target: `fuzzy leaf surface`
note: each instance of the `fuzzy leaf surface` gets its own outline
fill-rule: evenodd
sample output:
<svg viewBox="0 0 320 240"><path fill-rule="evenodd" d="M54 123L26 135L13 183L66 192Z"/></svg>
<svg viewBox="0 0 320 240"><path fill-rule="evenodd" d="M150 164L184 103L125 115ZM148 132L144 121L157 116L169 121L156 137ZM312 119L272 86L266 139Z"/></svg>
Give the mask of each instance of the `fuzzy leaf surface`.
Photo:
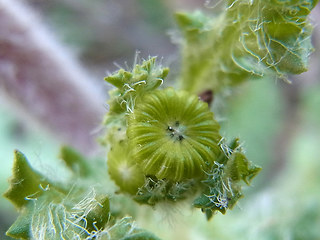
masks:
<svg viewBox="0 0 320 240"><path fill-rule="evenodd" d="M13 170L13 175L11 179L9 188L4 194L17 208L20 213L19 217L7 231L7 235L14 238L21 239L84 239L93 234L97 231L104 228L109 218L109 200L108 196L102 193L98 193L94 188L88 188L89 183L83 182L75 182L74 179L68 183L60 183L50 181L32 168L23 153L15 151ZM69 162L76 162L79 157L83 158L81 155L73 154L76 158ZM67 156L70 158L72 154Z"/></svg>
<svg viewBox="0 0 320 240"><path fill-rule="evenodd" d="M204 188L202 194L194 200L193 204L195 208L200 208L205 213L208 220L219 210L224 215L228 209L232 209L240 198L243 197L242 188L242 182L245 182L249 186L251 181L261 170L261 168L252 164L245 156L242 151L239 139L235 138L228 146L222 142L220 145L222 151L217 161L211 171L207 173L207 179L202 182Z"/></svg>
<svg viewBox="0 0 320 240"><path fill-rule="evenodd" d="M209 17L199 12L191 14L179 13L175 16L185 39L181 41L182 55L183 59L180 80L180 87L187 90L197 93L207 89L218 90L225 86L238 84L249 79L256 79L269 75L277 77L286 78L287 74L299 74L307 70L309 57L313 49L311 43L312 26L307 18L312 9L317 5L318 0L293 0L289 1L273 0L228 0L224 11L218 16Z"/></svg>
<svg viewBox="0 0 320 240"><path fill-rule="evenodd" d="M109 112L105 121L107 123L121 121L123 118L125 113L133 111L136 100L137 102L145 94L149 92L158 88L162 84L164 79L169 73L169 68L163 68L156 63L156 57L152 57L147 60L143 60L140 64L135 64L132 70L119 69L118 71L106 77L105 76L105 80L117 88L112 90L109 93L111 99L108 103L110 107Z"/></svg>

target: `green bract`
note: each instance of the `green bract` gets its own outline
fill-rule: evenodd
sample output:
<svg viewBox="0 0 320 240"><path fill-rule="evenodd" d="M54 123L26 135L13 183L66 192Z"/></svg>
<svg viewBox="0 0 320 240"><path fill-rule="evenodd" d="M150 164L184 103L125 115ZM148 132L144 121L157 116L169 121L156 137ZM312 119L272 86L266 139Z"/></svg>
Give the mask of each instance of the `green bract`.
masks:
<svg viewBox="0 0 320 240"><path fill-rule="evenodd" d="M113 145L108 154L108 171L111 177L120 188L121 191L129 193L135 195L140 187L144 184L145 180L144 175L140 168L137 164L133 159L131 155L130 150L128 147L128 141L122 141L119 143Z"/></svg>
<svg viewBox="0 0 320 240"><path fill-rule="evenodd" d="M112 122L118 124L123 121L124 114L132 112L134 108L136 100L138 99L148 92L157 89L163 82L163 80L167 75L170 69L166 68L161 68L161 66L156 63L156 57L154 57L144 61L140 64L136 64L131 71L129 71L122 69L119 70L115 73L105 78L105 80L117 88L109 91L110 97L110 101L108 102L110 107L108 115L106 117L105 122L108 123Z"/></svg>
<svg viewBox="0 0 320 240"><path fill-rule="evenodd" d="M153 175L160 179L168 179L176 181L193 178L200 178L204 175L204 171L210 167L213 163L219 150L217 145L220 139L218 123L214 120L212 111L210 112L206 103L200 101L197 96L191 95L187 92L183 91L175 91L171 88L155 91L144 97L129 116L127 133L133 149L133 157L140 165L146 175Z"/></svg>
<svg viewBox="0 0 320 240"><path fill-rule="evenodd" d="M201 208L209 220L215 212L219 211L225 215L227 209L232 209L240 198L243 196L242 191L242 182L243 182L250 186L251 181L261 170L261 168L252 164L245 156L239 142L239 139L236 138L228 145L221 141L219 145L222 151L214 165L207 173L206 179L201 182L204 191L194 201L194 207Z"/></svg>

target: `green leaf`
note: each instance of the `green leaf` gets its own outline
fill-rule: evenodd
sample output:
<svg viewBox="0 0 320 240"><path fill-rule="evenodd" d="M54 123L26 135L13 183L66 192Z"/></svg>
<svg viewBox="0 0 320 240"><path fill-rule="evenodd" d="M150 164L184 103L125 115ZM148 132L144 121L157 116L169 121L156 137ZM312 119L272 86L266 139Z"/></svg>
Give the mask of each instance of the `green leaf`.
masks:
<svg viewBox="0 0 320 240"><path fill-rule="evenodd" d="M86 218L87 222L87 228L92 231L96 229L95 228L99 229L103 229L106 224L108 220L110 210L110 206L109 199L107 196L99 197L102 199L100 200L97 199L98 203L88 214Z"/></svg>
<svg viewBox="0 0 320 240"><path fill-rule="evenodd" d="M31 222L30 220L32 217L33 207L29 207L31 208L26 208L21 211L20 214L17 219L8 230L6 233L6 235L14 238L21 239L29 239L31 226Z"/></svg>
<svg viewBox="0 0 320 240"><path fill-rule="evenodd" d="M250 166L250 164L244 154L240 152L236 152L231 155L231 156L226 166L226 175L232 179L232 181L238 181L242 180L247 184L249 185L251 180L261 171L261 168L256 166Z"/></svg>
<svg viewBox="0 0 320 240"><path fill-rule="evenodd" d="M89 160L85 158L78 152L72 148L68 146L63 146L60 151L60 158L64 161L66 165L76 176L81 177L87 177L95 171L92 168L89 163Z"/></svg>
<svg viewBox="0 0 320 240"><path fill-rule="evenodd" d="M11 184L8 191L4 195L19 209L20 215L7 232L8 236L19 239L85 239L99 231L103 230L110 217L109 198L103 193L99 193L92 187L88 190L90 179L86 181L80 180L76 182L72 178L69 183L57 183L46 180L43 176L32 169L24 155L20 151L15 151L14 165L13 170L13 176L10 181ZM67 163L78 163L80 158L84 161L80 155L69 149L65 148L63 152Z"/></svg>
<svg viewBox="0 0 320 240"><path fill-rule="evenodd" d="M15 151L15 156L13 172L13 176L11 180L11 185L5 195L12 203L18 207L20 214L17 219L8 230L6 234L11 237L18 239L44 239L49 240L72 239L101 239L124 240L160 240L152 234L136 227L131 218L127 217L119 220L111 216L110 209L109 197L101 191L101 188L88 187L93 181L97 181L96 177L91 174L84 174L85 178L78 181L71 177L70 182L62 184L44 181L44 177L32 169L24 155L20 151ZM78 174L78 166L89 168L83 157L69 147L63 147L61 156L74 174Z"/></svg>
<svg viewBox="0 0 320 240"><path fill-rule="evenodd" d="M311 38L312 27L307 18L310 12L319 0L294 0L290 1L272 0L229 0L225 9L219 16L206 16L198 11L192 14L178 13L176 17L184 38L181 42L183 59L180 80L181 88L197 93L207 89L220 90L223 86L238 84L249 79L255 79L270 75L285 78L287 74L298 74L307 70L308 66L309 56L312 51Z"/></svg>
<svg viewBox="0 0 320 240"><path fill-rule="evenodd" d="M29 199L36 198L42 192L42 188L46 188L49 182L40 174L31 168L26 157L25 158L24 154L17 150L14 151L13 175L9 181L10 185L9 189L4 193L4 197L10 200L16 208L20 209L28 203Z"/></svg>
<svg viewBox="0 0 320 240"><path fill-rule="evenodd" d="M224 215L228 209L232 209L240 198L243 197L241 180L242 181L249 185L251 181L261 170L261 168L250 163L245 156L238 138L236 138L231 141L229 145L225 144L223 140L220 143L221 153L214 167L207 174L207 180L202 181L203 187L203 191L193 202L194 207L202 209L208 220L212 217L215 212L219 211Z"/></svg>
<svg viewBox="0 0 320 240"><path fill-rule="evenodd" d="M31 201L27 204L18 218L8 231L7 235L15 238L32 239L76 239L85 239L99 230L103 229L109 218L109 199L105 196L98 197L93 189L87 192L80 188L75 188L66 195L52 188L43 193L40 197ZM100 198L102 201L98 202Z"/></svg>
<svg viewBox="0 0 320 240"><path fill-rule="evenodd" d="M219 163L224 163L224 173L226 177L230 179L234 182L238 182L242 180L249 186L251 181L262 169L262 168L253 164L248 160L243 152L239 138L234 138L229 144L229 146L225 145L222 141L221 146L223 150L223 154L224 160Z"/></svg>

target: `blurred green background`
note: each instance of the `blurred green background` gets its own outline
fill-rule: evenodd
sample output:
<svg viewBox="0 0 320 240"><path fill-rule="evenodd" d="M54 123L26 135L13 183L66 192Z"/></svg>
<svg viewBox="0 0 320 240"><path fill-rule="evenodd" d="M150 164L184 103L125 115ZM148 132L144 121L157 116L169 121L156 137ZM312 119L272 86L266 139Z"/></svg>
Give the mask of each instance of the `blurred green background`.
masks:
<svg viewBox="0 0 320 240"><path fill-rule="evenodd" d="M150 211L155 221L141 218L137 220L141 227L148 229L164 239L320 239L320 100L320 82L318 77L320 29L316 27L314 37L314 45L316 50L312 57L310 72L297 77L290 76L292 83L288 84L281 80L270 79L248 82L225 95L217 117L222 126L221 134L229 138L240 137L249 159L264 168L254 181L253 185L245 189L246 196L235 209L224 216L218 214L208 223L202 214L196 211L186 213L180 209L186 206L177 207L175 213L168 213L169 209L161 208L154 211L150 208L141 208L141 212ZM175 10L191 10L204 7L204 1L118 0L102 1L69 0L47 1L26 0L59 40L76 54L80 61L95 78L102 81L107 72L116 70L114 62L122 65L126 60L130 66L136 50L140 50L142 58L152 54L164 57L163 64L173 68L169 77L173 78L178 68L178 49L170 38L176 39L178 34L174 32L175 24L172 15ZM32 124L21 116L8 99L2 96L0 108L0 157L1 161L0 176L0 193L4 192L8 186L7 180L10 176L14 149L18 149L26 154L34 167L48 173L64 171L57 159L60 143L55 137L56 135ZM9 239L3 235L17 215L9 202L0 197L0 239ZM315 9L313 18L317 19L319 10ZM171 222L163 225L158 222Z"/></svg>

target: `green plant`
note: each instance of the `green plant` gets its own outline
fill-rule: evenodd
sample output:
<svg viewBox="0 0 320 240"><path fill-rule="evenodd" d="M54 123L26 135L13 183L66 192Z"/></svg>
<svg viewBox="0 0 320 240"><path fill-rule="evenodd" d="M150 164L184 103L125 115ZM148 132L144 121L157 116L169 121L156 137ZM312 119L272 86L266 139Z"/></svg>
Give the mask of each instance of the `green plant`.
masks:
<svg viewBox="0 0 320 240"><path fill-rule="evenodd" d="M20 212L20 216L7 232L10 237L26 239L159 239L152 234L135 226L128 214L134 215L135 204L132 210L124 207L128 198L140 203L156 207L160 204L167 203L169 209L180 202L185 201L195 208L200 208L208 220L218 211L224 214L227 210L232 208L243 195L242 190L243 183L248 185L261 169L248 161L238 138L228 141L219 132L220 127L212 112L215 102L199 100L198 96L204 93L213 93L215 97L221 97L223 91L250 79L262 78L268 76L286 78L288 74L298 74L307 70L308 57L312 50L310 38L312 27L306 18L318 1L242 0L226 1L226 10L217 16L207 16L200 12L190 14L180 13L175 16L183 36L180 41L182 54L181 71L179 76L172 77L176 81L166 83L166 78L170 70L161 66L154 57L144 60L136 59L132 69L121 69L104 79L116 88L110 91L109 110L104 120L106 134L100 139L108 152L108 169L103 161L86 159L70 147L63 147L60 156L73 175L68 179L49 179L33 169L21 152L15 151L13 174L10 187L4 196L9 199ZM111 179L117 184L116 191L110 183ZM115 190L117 194L112 196Z"/></svg>

